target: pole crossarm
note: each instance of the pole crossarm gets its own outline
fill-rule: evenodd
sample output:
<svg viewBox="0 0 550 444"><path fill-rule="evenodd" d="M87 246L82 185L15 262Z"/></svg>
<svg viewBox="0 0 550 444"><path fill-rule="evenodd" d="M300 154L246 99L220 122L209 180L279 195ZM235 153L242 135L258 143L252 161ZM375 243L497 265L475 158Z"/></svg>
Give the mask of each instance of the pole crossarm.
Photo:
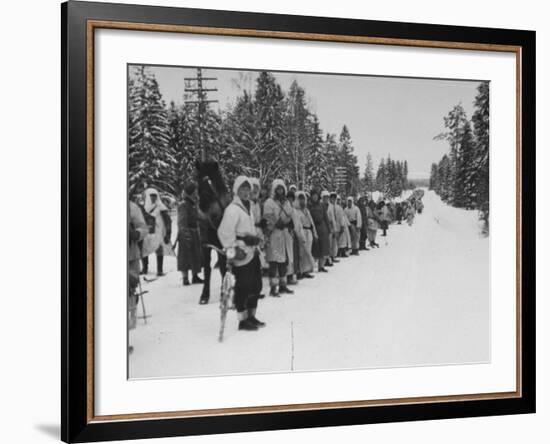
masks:
<svg viewBox="0 0 550 444"><path fill-rule="evenodd" d="M202 143L203 139L203 135L202 135L204 115L207 110L207 105L211 103L218 103L218 100L209 100L207 96L207 92L214 92L218 91L217 88L209 88L203 87L203 82L208 81L214 81L218 78L210 77L202 77L202 68L197 68L197 72L196 77L184 77L185 86L184 91L195 97L193 100L185 100L185 105L198 105L197 110L198 134L198 143L201 154L201 160L204 161L207 159L207 147ZM196 85L192 85L192 83L196 83Z"/></svg>

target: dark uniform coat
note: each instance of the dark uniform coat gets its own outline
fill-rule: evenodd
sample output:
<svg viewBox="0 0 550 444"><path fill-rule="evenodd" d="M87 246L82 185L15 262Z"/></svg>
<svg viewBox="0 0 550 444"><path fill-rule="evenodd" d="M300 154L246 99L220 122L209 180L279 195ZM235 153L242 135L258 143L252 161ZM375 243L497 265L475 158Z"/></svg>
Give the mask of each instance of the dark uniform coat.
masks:
<svg viewBox="0 0 550 444"><path fill-rule="evenodd" d="M317 240L313 242L312 253L315 258L320 258L328 256L330 247L329 230L329 221L326 206L321 202L314 203L312 202L309 207L309 211L317 232L318 238Z"/></svg>
<svg viewBox="0 0 550 444"><path fill-rule="evenodd" d="M202 256L201 245L198 222L198 210L195 201L186 195L183 202L178 207L177 215L178 219L178 252L177 256L178 264L178 270L185 272L191 269L194 274L200 272L202 265Z"/></svg>

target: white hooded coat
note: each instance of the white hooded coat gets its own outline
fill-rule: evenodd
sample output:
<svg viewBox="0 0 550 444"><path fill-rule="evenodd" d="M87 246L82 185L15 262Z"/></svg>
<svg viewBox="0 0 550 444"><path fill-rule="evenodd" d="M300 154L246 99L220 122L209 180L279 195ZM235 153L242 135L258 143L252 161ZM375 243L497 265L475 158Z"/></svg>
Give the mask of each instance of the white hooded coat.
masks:
<svg viewBox="0 0 550 444"><path fill-rule="evenodd" d="M266 258L268 262L287 263L289 271L293 269L293 240L288 228L278 228L274 225L279 221L287 225L292 219L292 208L289 202L286 198L281 202L278 200L274 199L275 191L278 186L282 186L286 197L287 190L283 180L277 179L272 182L270 197L265 201L263 215L267 222L266 239Z"/></svg>
<svg viewBox="0 0 550 444"><path fill-rule="evenodd" d="M237 239L238 236L252 235L256 235L254 217L253 213L249 211L238 196L237 191L245 182L250 183L249 179L245 176L239 176L235 181L233 188L234 199L226 208L221 222L217 231L219 239L223 247L226 248L237 246L246 252L246 257L241 260L234 260L234 266L242 266L247 264L253 259L255 247L246 246L242 240Z"/></svg>
<svg viewBox="0 0 550 444"><path fill-rule="evenodd" d="M299 245L299 256L300 258L299 265L301 273L308 273L313 271L315 262L312 253L313 238L317 236L315 226L310 213L307 207L307 195L302 191L298 191L296 195L295 208L295 212L297 216L297 223L299 224L300 232L302 233ZM306 204L304 208L302 209L299 204L299 196L303 196Z"/></svg>
<svg viewBox="0 0 550 444"><path fill-rule="evenodd" d="M339 228L337 235L337 242L338 248L350 248L351 244L349 232L348 228L350 224L346 215L339 201L340 199L338 196L337 201L334 206L335 210L335 214Z"/></svg>
<svg viewBox="0 0 550 444"><path fill-rule="evenodd" d="M349 197L346 202L352 202L352 205L350 209L346 204L346 209L345 207L344 211L347 217L350 222L356 221L356 226L359 230L360 229L362 225L362 219L360 210L353 202L353 198Z"/></svg>
<svg viewBox="0 0 550 444"><path fill-rule="evenodd" d="M351 248L357 250L359 247L359 234L362 223L360 210L353 202L353 197L348 197L347 201L348 205L351 201L351 207L346 206L344 210L346 216L350 223L349 227L349 231Z"/></svg>
<svg viewBox="0 0 550 444"><path fill-rule="evenodd" d="M264 238L263 231L260 226L257 225L260 223L262 216L261 205L257 197L255 201L251 199L251 211L253 214L256 226L256 233L259 238L263 241ZM249 181L252 188L255 186L260 190L260 183L259 179L255 178L249 178Z"/></svg>
<svg viewBox="0 0 550 444"><path fill-rule="evenodd" d="M139 235L139 239L130 241L128 249L128 259L130 262L139 260L142 256L140 248L138 242L144 239L144 238L148 233L148 228L143 217L141 210L136 203L129 201L129 221L133 229L137 231ZM139 266L138 264L137 274L139 274Z"/></svg>
<svg viewBox="0 0 550 444"><path fill-rule="evenodd" d="M165 243L164 238L167 232L167 228L162 217L161 212L168 210L160 198L160 195L156 189L152 188L147 188L144 193L144 208L147 213L155 218L155 229L154 233L148 233L143 240L142 252L142 256L146 257L155 252L159 251L164 255L174 255L170 243ZM156 202L153 204L151 197L154 193L157 197ZM161 246L162 247L162 251L158 250Z"/></svg>

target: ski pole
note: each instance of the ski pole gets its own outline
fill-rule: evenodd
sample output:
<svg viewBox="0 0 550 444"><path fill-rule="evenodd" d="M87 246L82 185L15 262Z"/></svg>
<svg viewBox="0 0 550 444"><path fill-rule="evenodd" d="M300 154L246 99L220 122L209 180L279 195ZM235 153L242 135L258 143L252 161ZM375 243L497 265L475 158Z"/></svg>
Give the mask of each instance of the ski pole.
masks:
<svg viewBox="0 0 550 444"><path fill-rule="evenodd" d="M139 280L139 287L140 291L139 296L141 300L142 309L143 315L144 323L147 324L147 316L144 301L143 295L144 293L142 290L141 280Z"/></svg>

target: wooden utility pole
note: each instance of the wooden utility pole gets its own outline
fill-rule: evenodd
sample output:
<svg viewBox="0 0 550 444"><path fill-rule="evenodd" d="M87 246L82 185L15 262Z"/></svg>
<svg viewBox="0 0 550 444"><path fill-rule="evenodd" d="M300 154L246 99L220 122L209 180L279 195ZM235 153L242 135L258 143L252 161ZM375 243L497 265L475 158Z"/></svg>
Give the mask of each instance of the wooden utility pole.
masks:
<svg viewBox="0 0 550 444"><path fill-rule="evenodd" d="M203 123L209 103L217 103L219 100L208 100L207 93L217 91L217 88L207 88L203 86L203 82L218 80L217 78L209 77L203 77L202 72L202 68L197 68L197 72L196 77L190 78L184 78L185 84L185 92L186 92L193 96L193 100L185 100L185 105L196 105L197 109L198 131L198 144L201 151L201 160L204 162L207 158L207 148L203 143L202 131L203 127Z"/></svg>

